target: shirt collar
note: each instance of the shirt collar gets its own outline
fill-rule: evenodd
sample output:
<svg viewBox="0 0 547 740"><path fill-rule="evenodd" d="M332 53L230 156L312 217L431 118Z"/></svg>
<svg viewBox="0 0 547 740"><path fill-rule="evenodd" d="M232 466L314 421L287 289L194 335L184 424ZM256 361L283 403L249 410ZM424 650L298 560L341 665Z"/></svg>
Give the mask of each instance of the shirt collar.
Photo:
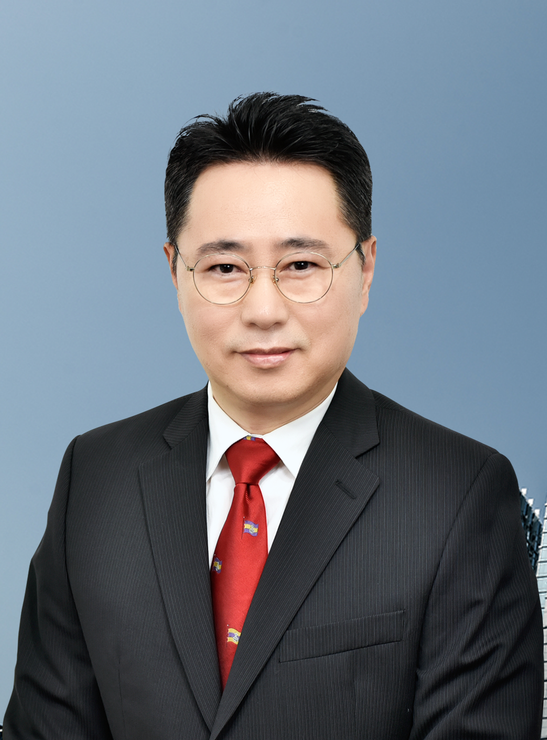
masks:
<svg viewBox="0 0 547 740"><path fill-rule="evenodd" d="M296 478L303 460L315 433L332 400L337 386L331 392L323 402L306 414L284 425L265 435L253 435L263 438L277 454L292 475ZM227 449L240 439L249 434L227 415L221 408L213 397L210 382L207 387L208 397L208 409L209 431L207 467L207 481L211 477Z"/></svg>

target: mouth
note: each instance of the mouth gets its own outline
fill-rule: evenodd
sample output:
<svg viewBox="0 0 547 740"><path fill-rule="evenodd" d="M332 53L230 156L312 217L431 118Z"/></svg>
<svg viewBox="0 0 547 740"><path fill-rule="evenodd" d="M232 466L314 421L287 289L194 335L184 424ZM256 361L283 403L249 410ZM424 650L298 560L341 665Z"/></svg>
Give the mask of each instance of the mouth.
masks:
<svg viewBox="0 0 547 740"><path fill-rule="evenodd" d="M274 347L272 348L254 348L239 353L242 357L252 365L256 367L265 368L271 368L280 366L287 361L295 350L283 347Z"/></svg>

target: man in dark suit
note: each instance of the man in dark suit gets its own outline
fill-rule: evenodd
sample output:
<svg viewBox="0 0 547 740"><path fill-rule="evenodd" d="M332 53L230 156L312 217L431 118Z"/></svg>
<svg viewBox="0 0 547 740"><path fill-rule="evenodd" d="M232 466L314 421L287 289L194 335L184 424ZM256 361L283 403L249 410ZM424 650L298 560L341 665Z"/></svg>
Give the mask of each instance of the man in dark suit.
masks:
<svg viewBox="0 0 547 740"><path fill-rule="evenodd" d="M259 94L234 102L225 118L201 118L183 129L171 153L166 176L167 254L187 332L209 378L209 388L139 415L86 433L72 442L63 461L46 531L32 563L22 617L15 689L5 718L6 739L107 740L354 738L430 740L539 739L542 692L542 631L537 592L519 521L519 492L511 465L497 451L429 422L365 386L345 369L369 297L377 246L370 227L371 179L367 156L349 128L304 97ZM259 474L238 471L263 454L269 459Z"/></svg>

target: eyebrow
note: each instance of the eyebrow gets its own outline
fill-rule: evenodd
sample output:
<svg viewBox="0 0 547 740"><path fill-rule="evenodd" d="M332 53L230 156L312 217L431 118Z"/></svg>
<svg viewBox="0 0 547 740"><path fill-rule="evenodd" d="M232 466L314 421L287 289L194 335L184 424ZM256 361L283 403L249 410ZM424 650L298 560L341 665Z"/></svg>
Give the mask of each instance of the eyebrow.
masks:
<svg viewBox="0 0 547 740"><path fill-rule="evenodd" d="M250 247L244 243L234 240L229 240L222 239L201 244L196 251L196 255L198 259L208 254L227 253L244 253L249 251ZM290 237L279 242L275 245L281 250L292 249L296 251L303 250L311 250L320 249L328 252L332 251L329 245L324 241L319 239L295 237Z"/></svg>
<svg viewBox="0 0 547 740"><path fill-rule="evenodd" d="M297 250L313 250L320 249L327 252L331 251L330 246L324 241L319 239L305 238L290 238L282 241L280 244L283 248L291 248Z"/></svg>
<svg viewBox="0 0 547 740"><path fill-rule="evenodd" d="M200 245L196 251L196 256L199 258L208 254L221 253L244 252L248 250L246 246L240 242L232 240L216 240L218 241L208 242Z"/></svg>

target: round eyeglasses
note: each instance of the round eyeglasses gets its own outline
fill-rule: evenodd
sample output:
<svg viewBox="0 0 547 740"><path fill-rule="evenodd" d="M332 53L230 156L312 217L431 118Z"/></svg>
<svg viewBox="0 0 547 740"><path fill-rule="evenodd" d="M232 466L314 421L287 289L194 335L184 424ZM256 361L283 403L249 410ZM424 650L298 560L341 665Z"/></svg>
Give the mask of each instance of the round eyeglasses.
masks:
<svg viewBox="0 0 547 740"><path fill-rule="evenodd" d="M333 264L323 255L310 251L301 251L289 254L281 258L275 267L263 266L251 267L241 256L225 253L207 254L198 260L193 267L187 266L175 242L174 246L187 271L192 272L195 287L200 295L208 302L219 305L229 305L237 302L245 296L256 279L254 271L260 269L272 270L272 280L282 295L290 301L298 303L312 303L321 299L329 290L332 284L334 271L343 265L360 246L358 241L351 251L338 264Z"/></svg>

